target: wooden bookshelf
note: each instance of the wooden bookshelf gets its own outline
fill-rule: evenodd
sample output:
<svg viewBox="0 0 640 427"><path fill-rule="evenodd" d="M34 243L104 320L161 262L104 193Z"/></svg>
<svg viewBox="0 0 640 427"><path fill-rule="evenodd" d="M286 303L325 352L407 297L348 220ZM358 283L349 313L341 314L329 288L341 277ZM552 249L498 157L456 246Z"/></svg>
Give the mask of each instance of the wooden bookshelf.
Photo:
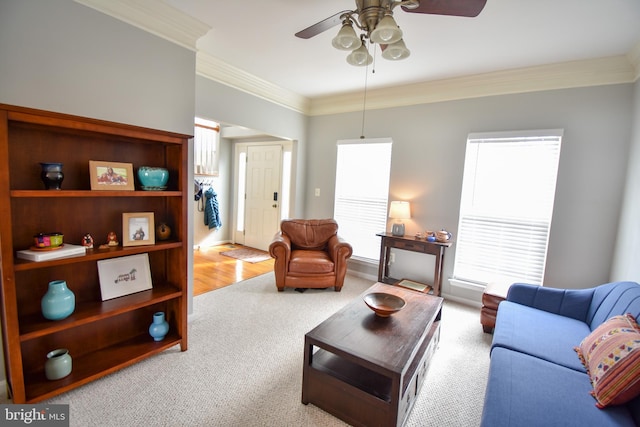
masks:
<svg viewBox="0 0 640 427"><path fill-rule="evenodd" d="M73 389L174 346L187 351L187 155L189 135L180 134L68 115L0 104L0 245L1 275L0 298L5 366L9 393L15 403L34 403ZM91 191L88 160L132 163L134 171L141 166L160 166L169 169L170 178L167 191L141 191L136 184L136 191ZM97 261L142 253L149 254L153 289L102 302L97 269ZM153 212L155 223L165 222L171 225L172 238L152 245L98 249L98 245L105 242L108 231L114 231L122 238L122 214L129 212ZM65 242L78 244L87 232L94 237L96 248L87 251L86 255L39 262L26 261L15 257L16 251L29 248L35 233L61 231ZM51 280L65 280L76 297L75 311L66 319L55 321L46 320L41 313L40 302ZM62 380L48 381L44 374L45 354L56 348L67 348L73 359L73 372ZM40 177L40 162L63 162L64 179L61 190L45 190ZM155 311L164 311L171 330L162 342L154 342L147 332Z"/></svg>

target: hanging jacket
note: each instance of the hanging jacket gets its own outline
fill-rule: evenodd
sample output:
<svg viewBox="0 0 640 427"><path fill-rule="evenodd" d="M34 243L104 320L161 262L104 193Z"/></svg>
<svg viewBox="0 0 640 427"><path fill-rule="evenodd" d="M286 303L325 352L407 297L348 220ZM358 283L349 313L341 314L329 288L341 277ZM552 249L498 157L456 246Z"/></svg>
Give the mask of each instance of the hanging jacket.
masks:
<svg viewBox="0 0 640 427"><path fill-rule="evenodd" d="M220 218L219 211L219 207L217 197L217 195L213 189L214 188L208 188L204 194L205 198L204 223L206 225L208 225L209 229L216 228L220 228L222 225Z"/></svg>
<svg viewBox="0 0 640 427"><path fill-rule="evenodd" d="M198 201L202 198L203 194L203 185L202 183L197 181L198 180L194 180L194 201Z"/></svg>

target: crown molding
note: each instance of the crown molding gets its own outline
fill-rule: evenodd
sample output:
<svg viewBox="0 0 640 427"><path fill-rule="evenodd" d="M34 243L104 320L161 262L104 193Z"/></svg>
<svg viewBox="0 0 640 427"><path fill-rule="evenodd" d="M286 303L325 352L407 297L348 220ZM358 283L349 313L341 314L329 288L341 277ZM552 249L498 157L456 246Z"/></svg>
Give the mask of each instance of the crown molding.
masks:
<svg viewBox="0 0 640 427"><path fill-rule="evenodd" d="M213 56L199 50L196 55L196 74L242 91L301 113L308 115L310 100L305 97L257 77L245 71L231 65Z"/></svg>
<svg viewBox="0 0 640 427"><path fill-rule="evenodd" d="M196 51L196 43L198 39L206 34L212 27L174 8L163 1L155 0L73 0L78 3L94 9L144 30L193 51Z"/></svg>
<svg viewBox="0 0 640 427"><path fill-rule="evenodd" d="M559 89L635 82L638 73L626 55L612 57L537 66L420 83L367 91L366 109L380 109L481 97ZM363 92L359 91L332 96L313 98L308 114L312 116L342 113L362 110Z"/></svg>
<svg viewBox="0 0 640 427"><path fill-rule="evenodd" d="M628 60L633 66L635 70L635 77L634 82L640 78L640 40L631 50L627 55Z"/></svg>
<svg viewBox="0 0 640 427"><path fill-rule="evenodd" d="M472 98L560 89L626 83L631 83L638 79L638 70L640 70L640 43L627 55L543 65L419 83L376 89L367 91L366 110L381 109ZM203 52L197 52L196 69L197 74L309 116L336 114L362 110L363 92L359 91L309 99L270 83Z"/></svg>

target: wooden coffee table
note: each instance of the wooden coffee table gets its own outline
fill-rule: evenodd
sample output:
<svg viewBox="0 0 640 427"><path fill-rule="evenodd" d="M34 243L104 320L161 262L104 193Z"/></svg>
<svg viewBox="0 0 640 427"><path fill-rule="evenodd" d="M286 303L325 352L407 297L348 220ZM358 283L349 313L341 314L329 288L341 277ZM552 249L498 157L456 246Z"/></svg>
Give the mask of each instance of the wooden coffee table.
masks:
<svg viewBox="0 0 640 427"><path fill-rule="evenodd" d="M437 346L439 339L442 298L387 284L376 283L360 296L305 335L304 362L302 392L302 404L311 403L354 426L402 426L407 419L422 385L432 356ZM404 298L407 304L402 310L386 318L377 317L365 304L362 297L369 292L388 292Z"/></svg>

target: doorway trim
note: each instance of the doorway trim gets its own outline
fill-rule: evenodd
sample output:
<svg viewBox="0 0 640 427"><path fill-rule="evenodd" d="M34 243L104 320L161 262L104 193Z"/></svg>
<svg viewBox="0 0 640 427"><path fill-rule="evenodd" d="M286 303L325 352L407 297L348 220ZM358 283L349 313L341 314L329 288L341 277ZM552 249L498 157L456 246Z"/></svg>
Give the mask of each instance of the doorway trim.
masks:
<svg viewBox="0 0 640 427"><path fill-rule="evenodd" d="M230 233L231 238L234 243L245 244L244 228L238 220L240 212L244 215L241 202L244 202L244 192L240 195L241 183L241 173L244 173L246 178L246 168L241 165L241 160L246 162L246 157L249 146L267 146L280 145L282 154L281 163L281 176L279 192L281 199L279 214L279 219L290 217L290 213L293 206L295 206L295 190L296 174L295 141L283 140L271 140L267 141L245 142L238 142L234 143L232 198L233 202L232 229Z"/></svg>

